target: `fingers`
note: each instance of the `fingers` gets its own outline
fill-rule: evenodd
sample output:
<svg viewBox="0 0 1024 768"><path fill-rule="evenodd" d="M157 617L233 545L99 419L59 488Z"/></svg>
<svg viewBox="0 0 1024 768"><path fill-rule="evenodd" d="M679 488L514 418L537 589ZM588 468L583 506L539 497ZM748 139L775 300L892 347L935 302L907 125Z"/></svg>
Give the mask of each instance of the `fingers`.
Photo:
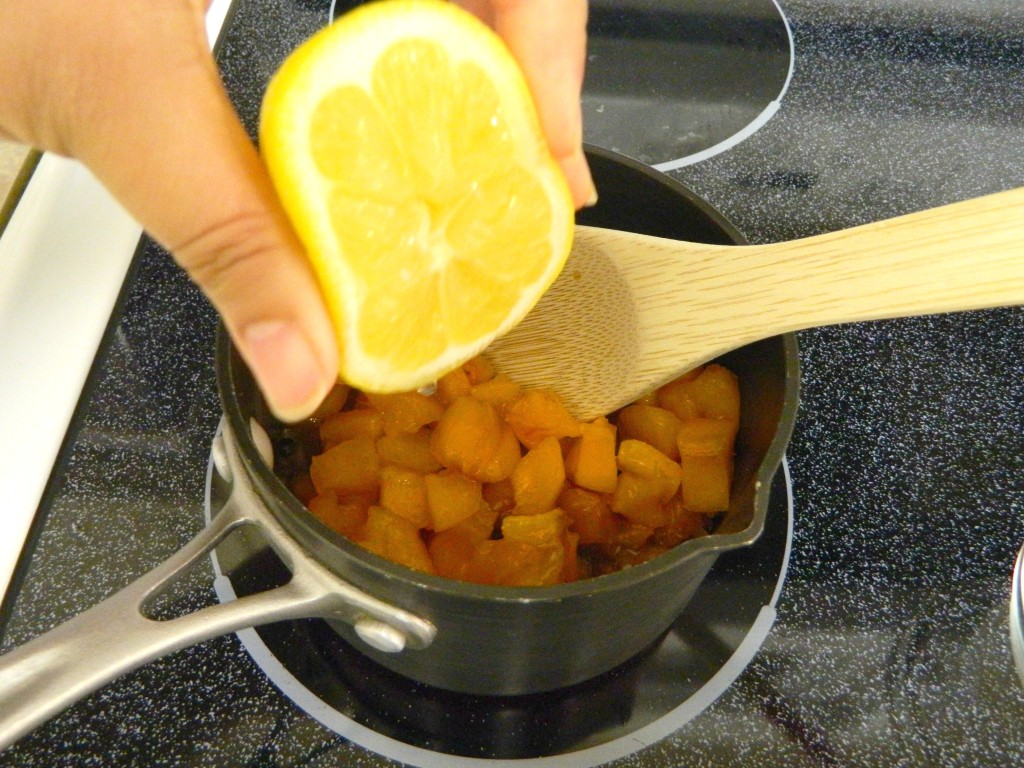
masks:
<svg viewBox="0 0 1024 768"><path fill-rule="evenodd" d="M201 0L155 4L117 2L117 13L88 12L102 21L100 42L79 61L68 62L79 68L64 84L59 100L66 107L50 141L59 149L82 160L155 239L168 248L215 305L275 414L288 422L307 416L320 402L337 378L337 348L323 302L302 250L283 213L257 153L227 99L205 41ZM76 24L90 24L89 18L76 18Z"/></svg>
<svg viewBox="0 0 1024 768"><path fill-rule="evenodd" d="M582 117L580 100L585 66L587 7L586 0L455 0L458 4L488 23L503 39L520 64L535 99L541 123L553 155L561 165L577 207L595 204L597 195L582 148Z"/></svg>

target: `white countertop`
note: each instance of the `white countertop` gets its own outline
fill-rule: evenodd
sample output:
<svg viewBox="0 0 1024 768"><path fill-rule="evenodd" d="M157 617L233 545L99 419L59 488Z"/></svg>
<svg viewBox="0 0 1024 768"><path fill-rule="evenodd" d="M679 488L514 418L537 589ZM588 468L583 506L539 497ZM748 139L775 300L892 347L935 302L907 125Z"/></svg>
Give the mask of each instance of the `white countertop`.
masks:
<svg viewBox="0 0 1024 768"><path fill-rule="evenodd" d="M64 158L43 154L0 236L0 492L4 501L0 522L0 596L5 595L114 305L143 231L82 165ZM0 200L4 200L27 154L25 147L0 142ZM206 16L210 44L218 38L233 0L214 0Z"/></svg>

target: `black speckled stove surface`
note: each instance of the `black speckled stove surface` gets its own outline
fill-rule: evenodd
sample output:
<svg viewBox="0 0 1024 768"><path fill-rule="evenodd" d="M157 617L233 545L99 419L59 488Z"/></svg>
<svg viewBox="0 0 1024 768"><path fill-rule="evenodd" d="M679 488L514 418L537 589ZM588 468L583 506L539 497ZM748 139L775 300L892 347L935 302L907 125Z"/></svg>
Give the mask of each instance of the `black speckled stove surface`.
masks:
<svg viewBox="0 0 1024 768"><path fill-rule="evenodd" d="M1011 659L1008 618L1011 571L1024 531L1024 311L1004 309L801 332L802 404L788 456L794 507L792 550L772 629L746 669L711 706L667 737L608 764L618 766L1007 766L1024 764L1024 692ZM1015 0L792 0L782 5L795 45L795 63L778 111L754 135L707 159L670 171L727 215L752 242L802 237L1024 184L1024 7ZM219 417L212 362L215 316L202 298L157 246L142 248L40 515L36 544L4 609L3 649L20 644L96 602L169 556L201 527L208 451ZM1 766L398 766L324 727L279 693L233 635L174 654L108 685L0 754ZM287 51L326 22L329 3L316 0L240 0L220 52L225 81L248 127L254 128L263 86ZM685 2L623 2L641 21L613 42L648 37ZM779 35L748 19L739 35L714 38L737 54L764 55ZM602 121L606 82L588 82L588 140L617 128ZM750 88L743 99L703 104L702 115L756 114L765 89ZM636 147L649 164L668 162L679 144ZM214 597L202 578L183 603L202 606ZM594 19L608 24L611 3L594 3ZM576 766L566 754L535 765ZM677 135L701 133L684 124Z"/></svg>

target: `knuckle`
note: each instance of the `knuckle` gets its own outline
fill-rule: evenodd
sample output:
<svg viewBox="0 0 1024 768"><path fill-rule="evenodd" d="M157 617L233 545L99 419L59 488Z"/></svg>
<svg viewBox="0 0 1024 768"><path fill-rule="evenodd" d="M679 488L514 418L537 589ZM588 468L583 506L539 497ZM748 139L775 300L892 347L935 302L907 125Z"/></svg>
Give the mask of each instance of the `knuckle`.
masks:
<svg viewBox="0 0 1024 768"><path fill-rule="evenodd" d="M171 248L172 253L191 278L207 291L216 294L225 288L231 281L244 278L246 272L266 271L270 265L268 259L274 253L280 251L281 242L267 216L263 212L245 211L219 220Z"/></svg>

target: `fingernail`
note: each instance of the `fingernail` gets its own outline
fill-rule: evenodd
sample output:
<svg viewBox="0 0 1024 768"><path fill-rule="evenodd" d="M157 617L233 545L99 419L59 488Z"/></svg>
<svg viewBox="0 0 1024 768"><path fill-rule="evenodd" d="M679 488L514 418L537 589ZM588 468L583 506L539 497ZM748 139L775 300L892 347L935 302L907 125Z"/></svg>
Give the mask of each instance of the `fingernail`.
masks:
<svg viewBox="0 0 1024 768"><path fill-rule="evenodd" d="M242 353L253 372L272 412L278 419L286 423L293 423L307 418L317 407L326 395L332 384L305 336L294 323L283 321L262 321L247 326L242 333L243 346Z"/></svg>

